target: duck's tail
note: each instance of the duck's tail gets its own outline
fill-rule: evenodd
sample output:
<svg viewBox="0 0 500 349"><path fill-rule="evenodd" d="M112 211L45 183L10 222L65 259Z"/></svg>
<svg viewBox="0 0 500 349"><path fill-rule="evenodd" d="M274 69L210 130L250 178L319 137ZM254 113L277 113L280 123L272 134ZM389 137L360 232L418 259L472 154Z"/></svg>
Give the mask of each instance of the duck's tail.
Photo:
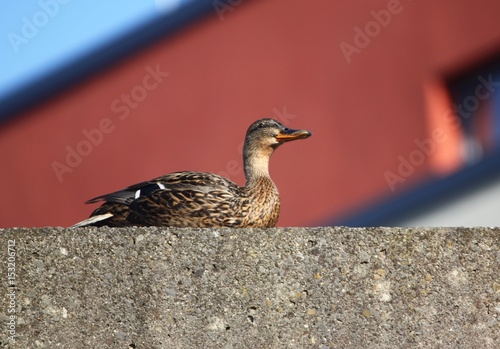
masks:
<svg viewBox="0 0 500 349"><path fill-rule="evenodd" d="M114 216L113 215L112 213L106 213L104 214L92 216L89 218L75 224L71 226L71 228L82 227L91 226L99 222L101 222Z"/></svg>

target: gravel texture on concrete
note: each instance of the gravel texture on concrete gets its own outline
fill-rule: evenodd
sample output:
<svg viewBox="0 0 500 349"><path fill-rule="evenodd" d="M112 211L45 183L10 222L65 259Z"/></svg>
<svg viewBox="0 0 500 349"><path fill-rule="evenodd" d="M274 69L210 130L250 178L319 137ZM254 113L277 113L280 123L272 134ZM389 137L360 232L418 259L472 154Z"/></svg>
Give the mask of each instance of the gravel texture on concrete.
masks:
<svg viewBox="0 0 500 349"><path fill-rule="evenodd" d="M32 229L24 228L0 230L1 285L0 304L0 348L224 348L483 348L500 348L500 228L432 228L428 229L323 227L315 228L240 229L83 228L75 229L53 228Z"/></svg>

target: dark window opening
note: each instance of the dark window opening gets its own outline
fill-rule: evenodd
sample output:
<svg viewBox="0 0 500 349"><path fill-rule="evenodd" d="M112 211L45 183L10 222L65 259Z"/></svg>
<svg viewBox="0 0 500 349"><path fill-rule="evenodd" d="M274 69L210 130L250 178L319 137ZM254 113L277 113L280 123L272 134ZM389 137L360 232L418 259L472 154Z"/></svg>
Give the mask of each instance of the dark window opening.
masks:
<svg viewBox="0 0 500 349"><path fill-rule="evenodd" d="M456 116L459 120L463 137L463 141L460 149L465 165L471 165L481 161L484 157L500 151L500 56L497 55L494 59L464 72L449 79L447 83Z"/></svg>

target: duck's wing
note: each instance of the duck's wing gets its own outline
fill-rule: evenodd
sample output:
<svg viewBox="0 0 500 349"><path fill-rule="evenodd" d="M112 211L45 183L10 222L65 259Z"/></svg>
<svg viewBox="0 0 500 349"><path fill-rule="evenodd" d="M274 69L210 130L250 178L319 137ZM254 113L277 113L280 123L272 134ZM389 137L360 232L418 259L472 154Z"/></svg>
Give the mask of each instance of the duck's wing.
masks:
<svg viewBox="0 0 500 349"><path fill-rule="evenodd" d="M153 181L142 182L128 187L122 190L99 196L86 201L86 203L93 203L101 201L105 201L102 205L93 211L89 218L75 224L71 227L76 227L95 226L99 227L103 226L120 227L136 225L140 225L136 222L132 224L128 219L130 211L128 206L141 195L145 195L166 187L160 182Z"/></svg>
<svg viewBox="0 0 500 349"><path fill-rule="evenodd" d="M185 226L195 226L187 217L207 215L207 210L219 201L235 195L241 188L233 182L223 177L210 173L185 171L177 172L155 178L149 181L138 183L119 191L99 196L87 201L89 203L104 201L105 203L94 211L89 219L78 223L73 227L89 226L102 226L161 225L165 226L172 225L178 226L176 219L184 219Z"/></svg>
<svg viewBox="0 0 500 349"><path fill-rule="evenodd" d="M199 227L226 226L228 218L234 220L234 215L231 203L241 192L241 188L225 178L214 174L195 172L183 172L162 178L159 182L165 187L157 190L142 193L129 204L130 213L128 220L133 223L156 226Z"/></svg>
<svg viewBox="0 0 500 349"><path fill-rule="evenodd" d="M96 197L85 202L92 203L103 201L110 203L119 203L128 205L136 199L142 196L147 196L155 191L167 189L171 190L196 189L205 190L208 188L229 188L232 190L239 188L235 183L221 176L209 173L201 172L182 171L173 173L155 178L151 180L135 184L119 191L114 192Z"/></svg>

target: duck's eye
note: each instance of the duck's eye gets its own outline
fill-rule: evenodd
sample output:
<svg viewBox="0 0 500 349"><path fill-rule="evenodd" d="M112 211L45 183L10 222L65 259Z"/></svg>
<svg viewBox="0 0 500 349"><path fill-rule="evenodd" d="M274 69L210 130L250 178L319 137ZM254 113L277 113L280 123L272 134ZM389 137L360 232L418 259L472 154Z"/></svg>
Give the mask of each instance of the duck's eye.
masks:
<svg viewBox="0 0 500 349"><path fill-rule="evenodd" d="M266 126L265 125L264 123L259 123L258 126L258 128L262 128Z"/></svg>

